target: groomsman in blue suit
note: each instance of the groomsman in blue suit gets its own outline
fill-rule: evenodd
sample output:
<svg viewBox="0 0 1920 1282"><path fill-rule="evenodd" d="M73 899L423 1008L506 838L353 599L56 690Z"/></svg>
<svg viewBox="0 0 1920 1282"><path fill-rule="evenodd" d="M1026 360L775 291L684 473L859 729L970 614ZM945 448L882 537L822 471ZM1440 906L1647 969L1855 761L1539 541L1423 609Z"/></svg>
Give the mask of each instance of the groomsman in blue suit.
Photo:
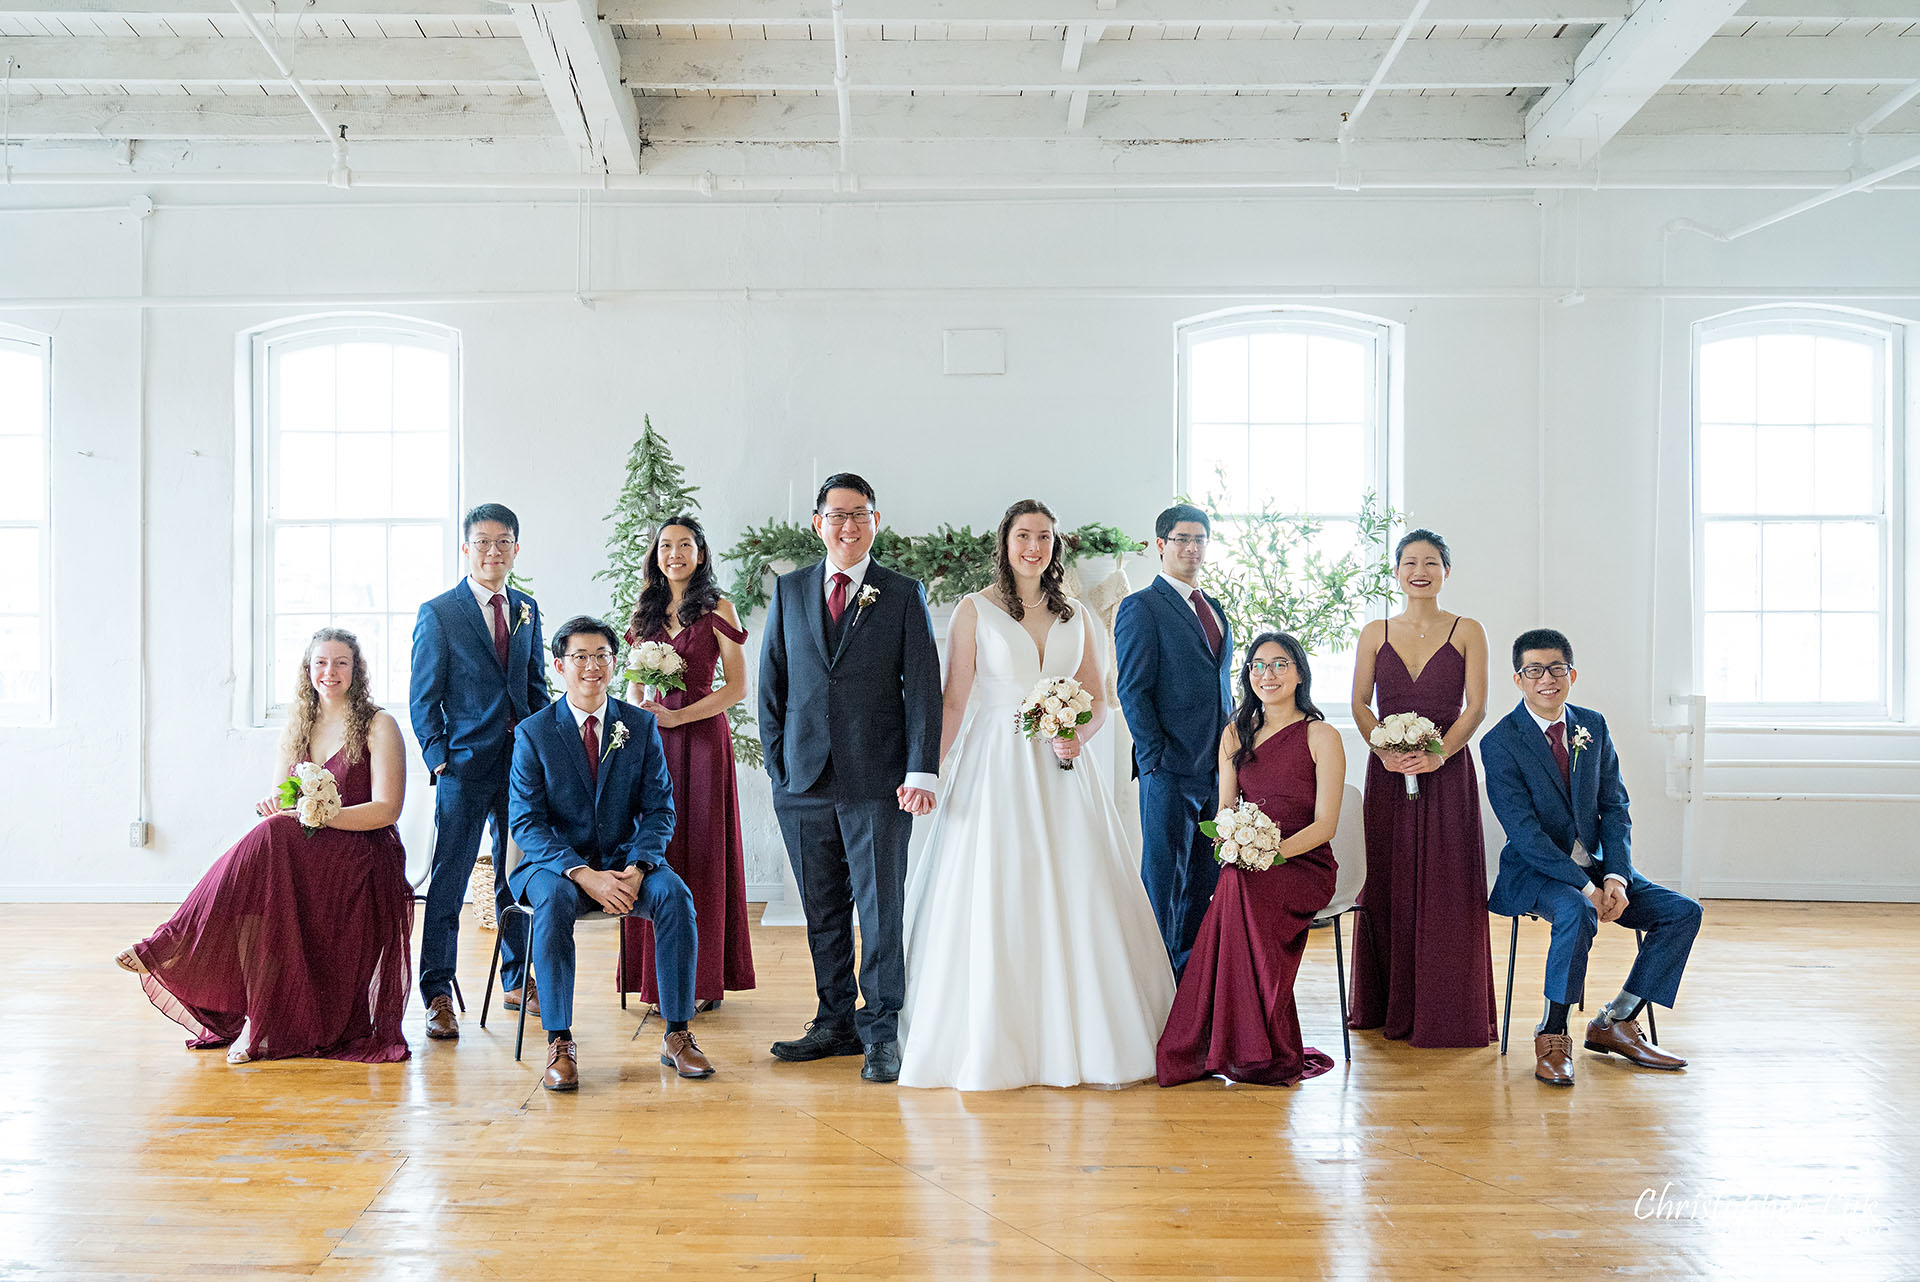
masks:
<svg viewBox="0 0 1920 1282"><path fill-rule="evenodd" d="M550 1041L543 1087L556 1091L577 1090L577 1049L571 1029L575 966L574 926L579 912L592 910L641 917L653 925L661 1014L668 1023L659 1058L685 1078L705 1078L715 1072L690 1033L697 954L695 911L690 891L663 857L675 824L674 798L655 716L607 694L618 660L619 640L612 627L585 615L561 625L551 649L567 695L519 727L513 753L509 803L511 831L523 854L510 879L513 893L532 908L532 970L545 984L542 1020Z"/></svg>
<svg viewBox="0 0 1920 1282"><path fill-rule="evenodd" d="M518 516L501 504L475 506L464 518L462 547L470 572L457 586L421 605L414 632L410 700L411 723L435 785L435 840L422 930L419 985L427 1010L427 1037L452 1040L460 1034L450 995L456 968L459 915L485 825L492 824L496 903L502 914L510 900L506 885L507 788L515 726L549 703L540 643L540 612L533 598L506 585L520 545ZM518 942L508 938L502 945L502 978L510 1008L518 1008L524 962Z"/></svg>
<svg viewBox="0 0 1920 1282"><path fill-rule="evenodd" d="M1161 571L1150 585L1123 600L1116 619L1117 691L1132 739L1143 833L1142 878L1177 977L1184 969L1219 876L1210 842L1197 827L1218 805L1218 746L1231 713L1232 630L1221 603L1198 588L1210 534L1210 521L1204 510L1179 503L1158 515L1155 528Z"/></svg>
<svg viewBox="0 0 1920 1282"><path fill-rule="evenodd" d="M1599 713L1567 702L1578 675L1567 636L1543 627L1520 634L1512 647L1513 674L1523 702L1484 736L1480 748L1489 798L1507 837L1488 907L1506 916L1534 913L1552 923L1545 984L1547 1011L1535 1037L1536 1078L1550 1085L1572 1086L1572 1044L1567 1025L1569 1006L1583 993L1589 951L1599 925L1610 922L1646 933L1624 987L1586 1026L1585 1049L1616 1054L1644 1068L1684 1069L1686 1061L1663 1051L1644 1036L1635 1018L1649 1000L1671 1008L1703 913L1698 902L1648 881L1631 866L1629 802L1605 720Z"/></svg>

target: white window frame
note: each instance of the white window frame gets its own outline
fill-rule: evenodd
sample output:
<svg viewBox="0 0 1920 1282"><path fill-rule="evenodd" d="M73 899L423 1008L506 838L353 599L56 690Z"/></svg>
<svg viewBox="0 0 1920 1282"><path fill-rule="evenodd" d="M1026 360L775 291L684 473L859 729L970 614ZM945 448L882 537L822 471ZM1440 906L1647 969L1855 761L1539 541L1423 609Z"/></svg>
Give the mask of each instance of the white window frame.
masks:
<svg viewBox="0 0 1920 1282"><path fill-rule="evenodd" d="M245 725L259 727L283 723L287 707L285 691L268 689L267 675L273 651L272 532L279 519L269 509L278 438L270 417L272 359L277 352L360 341L430 346L447 353L449 375L448 510L445 518L300 518L290 523L338 525L365 524L442 526L452 536L440 540L444 549L443 580L452 582L458 569L457 549L462 498L459 485L463 408L460 334L449 327L398 315L352 314L301 318L258 328L241 335L239 403L245 407L239 426L244 474L238 479L250 500L235 510L245 514L242 528L236 532L248 567L247 591L236 615L237 653L249 656L243 698L238 711Z"/></svg>
<svg viewBox="0 0 1920 1282"><path fill-rule="evenodd" d="M0 725L20 727L52 725L54 696L53 645L53 594L52 377L52 341L49 336L12 326L0 325L0 346L33 354L40 362L42 381L40 440L42 448L43 503L38 520L0 520L0 529L38 529L39 563L37 568L39 637L41 669L45 675L45 697L36 705L22 702L0 703Z"/></svg>
<svg viewBox="0 0 1920 1282"><path fill-rule="evenodd" d="M1693 659L1695 673L1706 673L1705 531L1716 521L1782 520L1782 514L1706 516L1702 503L1701 352L1710 342L1759 335L1841 336L1874 341L1878 380L1883 391L1876 404L1878 492L1882 570L1879 605L1883 684L1880 702L1712 701L1713 722L1737 727L1890 726L1905 721L1907 576L1905 508L1906 362L1906 324L1896 320L1840 307L1764 306L1706 318L1692 324L1689 379L1691 552L1693 581L1699 586L1692 595ZM1835 517L1807 514L1809 521L1832 521Z"/></svg>

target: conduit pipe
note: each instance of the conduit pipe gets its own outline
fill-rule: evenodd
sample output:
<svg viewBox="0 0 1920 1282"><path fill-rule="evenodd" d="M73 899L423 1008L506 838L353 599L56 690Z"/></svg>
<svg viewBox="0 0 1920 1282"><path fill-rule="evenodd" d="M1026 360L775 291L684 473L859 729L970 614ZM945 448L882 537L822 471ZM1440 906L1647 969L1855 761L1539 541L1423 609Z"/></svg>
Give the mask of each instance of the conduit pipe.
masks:
<svg viewBox="0 0 1920 1282"><path fill-rule="evenodd" d="M1417 23L1425 12L1431 0L1416 0L1414 7L1400 25L1393 40L1352 110L1344 114L1337 138L1339 149L1339 165L1344 172L1350 169L1348 149L1351 136L1359 120L1382 84Z"/></svg>
<svg viewBox="0 0 1920 1282"><path fill-rule="evenodd" d="M1920 79L1916 81L1894 96L1886 104L1854 126L1851 132L1853 139L1862 139L1895 113L1920 96Z"/></svg>
<svg viewBox="0 0 1920 1282"><path fill-rule="evenodd" d="M850 176L852 171L850 153L852 133L850 86L843 9L843 0L832 0L831 11L835 61L833 81L838 108L838 170L840 175ZM836 190L845 190L848 184L843 182L836 185Z"/></svg>
<svg viewBox="0 0 1920 1282"><path fill-rule="evenodd" d="M271 60L282 78L313 118L330 147L331 161L327 182L331 186L345 188L352 185L352 176L348 167L344 127L337 127L330 121L278 51L264 28L241 0L230 0L232 7Z"/></svg>
<svg viewBox="0 0 1920 1282"><path fill-rule="evenodd" d="M1905 159L1853 179L1786 208L1726 232L1720 232L1687 219L1677 220L1669 225L1675 230L1691 231L1721 243L1730 243L1758 231L1792 218L1845 196L1883 184L1888 180L1920 167L1920 152Z"/></svg>

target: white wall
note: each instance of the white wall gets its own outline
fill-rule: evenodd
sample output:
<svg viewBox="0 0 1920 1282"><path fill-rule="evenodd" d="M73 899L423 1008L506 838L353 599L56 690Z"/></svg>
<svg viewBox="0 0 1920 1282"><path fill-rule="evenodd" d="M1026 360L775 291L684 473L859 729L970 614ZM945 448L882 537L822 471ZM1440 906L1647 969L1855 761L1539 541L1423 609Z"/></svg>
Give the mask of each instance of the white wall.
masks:
<svg viewBox="0 0 1920 1282"><path fill-rule="evenodd" d="M204 207L161 202L148 231L146 360L138 309L72 303L141 294L137 221L122 213L0 209L0 300L60 299L69 305L0 311L0 318L55 337L56 718L52 728L0 728L0 779L7 780L0 898L168 898L178 895L246 826L271 769L274 732L235 724L234 654L235 336L252 325L368 301L460 330L465 374L463 501L507 501L524 519L522 563L550 617L606 604L596 570L625 451L646 411L697 484L715 542L809 499L815 467L865 472L894 525L989 524L1011 498L1038 492L1071 524L1112 519L1143 535L1174 487L1175 323L1215 309L1298 292L1406 325L1404 509L1451 538L1457 565L1446 603L1482 619L1495 644L1540 621L1566 628L1580 646L1582 700L1609 713L1635 801L1637 859L1650 876L1678 879L1682 807L1666 797L1668 740L1652 732L1656 698L1685 654L1685 394L1663 408L1662 353L1684 365L1686 317L1735 305L1605 292L1660 282L1662 225L1679 214L1728 225L1778 203L1771 197L1590 196L1543 211L1527 200L1341 198L598 207L593 214L593 307L577 305L574 204ZM1704 891L1920 898L1902 829L1910 803L1707 803L1696 851ZM1882 285L1920 281L1915 196L1860 197L1730 248L1675 241L1665 271L1683 283ZM147 416L153 846L129 850L125 832L138 807L136 445ZM1004 328L1009 372L995 379L941 375L942 329ZM773 881L779 852L760 784L748 785L750 882ZM1586 303L1565 309L1535 294L1572 280L1575 236ZM415 789L407 831L421 863L424 789ZM1912 757L1914 738L1881 735L1870 751ZM1512 704L1496 661L1494 714ZM1668 460L1656 508L1656 449Z"/></svg>

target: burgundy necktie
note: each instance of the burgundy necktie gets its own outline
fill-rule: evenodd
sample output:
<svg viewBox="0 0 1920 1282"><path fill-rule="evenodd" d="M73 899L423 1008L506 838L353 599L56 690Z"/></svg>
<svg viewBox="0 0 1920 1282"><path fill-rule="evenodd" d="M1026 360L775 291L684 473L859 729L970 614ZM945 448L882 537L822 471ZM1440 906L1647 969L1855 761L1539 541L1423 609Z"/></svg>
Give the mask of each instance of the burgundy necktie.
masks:
<svg viewBox="0 0 1920 1282"><path fill-rule="evenodd" d="M588 765L590 780L597 789L597 774L600 761L600 745L597 731L598 717L590 714L585 720L582 727L582 740Z"/></svg>
<svg viewBox="0 0 1920 1282"><path fill-rule="evenodd" d="M1547 727L1547 733L1553 753L1559 765L1564 781L1570 786L1571 761L1565 741L1565 720L1553 723Z"/></svg>
<svg viewBox="0 0 1920 1282"><path fill-rule="evenodd" d="M836 572L831 579L832 586L829 593L827 605L833 621L837 624L844 613L847 603L847 590L850 583L850 577L844 573Z"/></svg>
<svg viewBox="0 0 1920 1282"><path fill-rule="evenodd" d="M497 657L504 670L508 665L510 636L505 617L506 598L503 594L495 593L490 600L493 616L493 636Z"/></svg>
<svg viewBox="0 0 1920 1282"><path fill-rule="evenodd" d="M1216 658L1220 655L1222 643L1222 633L1214 618L1213 611L1200 591L1196 589L1190 595L1190 599L1205 633L1210 647Z"/></svg>

